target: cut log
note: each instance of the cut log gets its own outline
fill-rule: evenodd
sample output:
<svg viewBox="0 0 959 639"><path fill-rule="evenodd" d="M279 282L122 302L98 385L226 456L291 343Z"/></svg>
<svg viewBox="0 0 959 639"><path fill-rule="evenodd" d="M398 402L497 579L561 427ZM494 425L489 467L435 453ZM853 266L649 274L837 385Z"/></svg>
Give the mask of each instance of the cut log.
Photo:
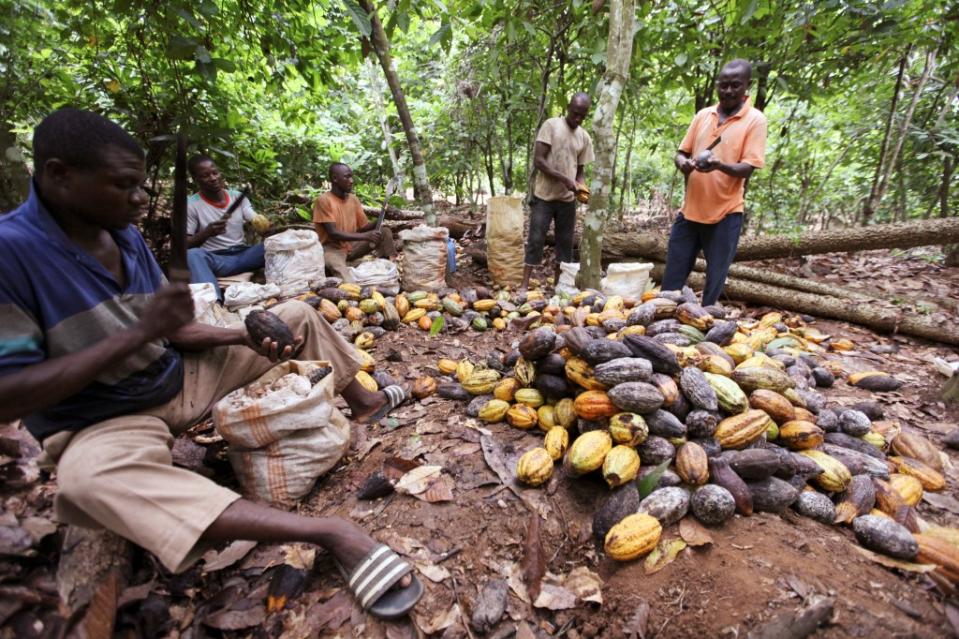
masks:
<svg viewBox="0 0 959 639"><path fill-rule="evenodd" d="M115 581L117 593L121 591L129 581L131 570L131 544L121 537L105 530L97 530L74 526L69 526L65 534L56 575L57 588L62 602L72 614L90 603L105 583Z"/></svg>
<svg viewBox="0 0 959 639"><path fill-rule="evenodd" d="M959 330L953 323L935 321L934 315L920 315L890 309L879 303L871 304L862 301L804 292L748 280L727 279L723 296L741 301L858 324L878 331L904 334L959 346ZM702 288L705 278L704 274L695 272L689 276L688 284L695 288ZM661 280L664 267L662 263L656 263L651 275L654 279Z"/></svg>
<svg viewBox="0 0 959 639"><path fill-rule="evenodd" d="M399 209L391 205L387 207L385 219L390 220L422 220L425 212L418 210ZM363 206L364 213L369 217L378 217L380 212L380 208L376 206Z"/></svg>
<svg viewBox="0 0 959 639"><path fill-rule="evenodd" d="M782 235L744 236L740 241L735 260L740 261L840 252L950 244L959 242L959 217L905 223L876 225L805 233L797 237ZM665 261L667 237L645 233L607 233L604 240L603 255L605 262L612 262L635 258Z"/></svg>

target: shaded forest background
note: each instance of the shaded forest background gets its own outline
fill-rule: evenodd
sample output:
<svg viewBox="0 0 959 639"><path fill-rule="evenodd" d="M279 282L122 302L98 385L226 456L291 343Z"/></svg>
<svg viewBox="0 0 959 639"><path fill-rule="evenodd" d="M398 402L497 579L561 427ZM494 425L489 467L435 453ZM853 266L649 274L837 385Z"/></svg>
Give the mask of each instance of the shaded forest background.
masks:
<svg viewBox="0 0 959 639"><path fill-rule="evenodd" d="M433 195L460 203L527 188L534 132L545 118L562 113L569 93L595 90L605 70L608 22L605 2L522 0L388 0L375 6L367 0L274 0L64 1L0 0L0 150L0 208L9 209L20 199L29 164L30 130L47 112L64 104L92 108L120 121L153 152L150 183L158 189L173 165L161 142L148 142L183 127L198 147L215 155L232 183L252 183L260 210L292 220L308 214L309 200L321 187L330 161L346 161L355 168L360 198L372 203L394 172L403 175L412 198L415 165L422 163ZM959 4L928 0L773 2L761 0L653 1L638 2L630 75L614 121L616 155L608 224L627 210L658 214L680 205L683 183L671 159L694 111L715 101L713 79L724 61L741 56L754 62L753 102L771 122L766 167L749 182L750 232L797 233L800 229L956 215L955 165L959 148ZM388 45L405 104L398 110L376 44L378 26ZM411 153L410 125L422 159ZM420 203L431 191L415 190Z"/></svg>

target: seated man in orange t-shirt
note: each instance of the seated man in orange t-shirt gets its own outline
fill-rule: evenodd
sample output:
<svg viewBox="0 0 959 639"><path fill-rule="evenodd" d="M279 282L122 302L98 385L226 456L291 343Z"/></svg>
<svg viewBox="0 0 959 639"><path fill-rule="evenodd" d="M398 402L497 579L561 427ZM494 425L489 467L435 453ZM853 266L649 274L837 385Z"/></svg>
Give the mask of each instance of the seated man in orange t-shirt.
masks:
<svg viewBox="0 0 959 639"><path fill-rule="evenodd" d="M313 221L324 250L326 270L329 275L350 281L348 267L350 263L372 252L378 257L392 258L396 253L390 228L383 227L377 230L374 223L369 222L358 199L353 193L353 177L351 168L343 163L337 162L330 165L329 176L332 186L331 191L320 196L313 205Z"/></svg>
<svg viewBox="0 0 959 639"><path fill-rule="evenodd" d="M737 248L743 217L745 184L755 168L763 168L767 127L765 116L750 105L746 93L751 77L751 66L749 62L737 59L725 64L716 82L719 104L701 110L696 114L680 146L674 162L686 177L686 190L683 208L672 227L668 244L666 265L662 283L662 290L675 290L683 288L701 248L707 264L705 285L702 297L702 305L712 305L718 301Z"/></svg>

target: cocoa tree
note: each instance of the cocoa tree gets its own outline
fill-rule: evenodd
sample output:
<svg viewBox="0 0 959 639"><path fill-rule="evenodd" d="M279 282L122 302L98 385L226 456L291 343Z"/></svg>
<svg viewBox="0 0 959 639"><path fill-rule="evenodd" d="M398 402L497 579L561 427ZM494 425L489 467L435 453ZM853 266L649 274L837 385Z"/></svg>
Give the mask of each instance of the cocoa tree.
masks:
<svg viewBox="0 0 959 639"><path fill-rule="evenodd" d="M634 0L612 0L609 4L609 28L606 67L600 86L592 124L596 159L592 172L590 202L583 226L583 236L580 246L580 269L576 284L581 288L597 288L600 282L604 222L610 213L610 188L612 183L615 148L613 124L620 98L628 77L634 36L635 12Z"/></svg>

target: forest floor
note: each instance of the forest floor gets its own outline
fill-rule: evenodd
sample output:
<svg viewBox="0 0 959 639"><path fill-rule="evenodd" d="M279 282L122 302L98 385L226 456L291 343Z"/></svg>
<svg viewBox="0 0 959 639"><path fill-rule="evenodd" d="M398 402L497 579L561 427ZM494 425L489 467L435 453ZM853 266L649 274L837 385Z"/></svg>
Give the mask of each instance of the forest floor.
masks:
<svg viewBox="0 0 959 639"><path fill-rule="evenodd" d="M540 441L542 435L467 419L464 404L435 397L403 406L383 426L354 430L352 452L297 507L302 514L348 516L415 562L428 592L409 620L384 624L359 611L327 554L300 544L225 544L183 575L170 575L147 553L136 551L132 585L121 594L117 633L121 636L168 637L479 637L738 637L760 631L772 618L824 597L834 599L834 613L816 637L949 637L958 631L959 611L945 602L926 575L883 566L862 553L849 528L824 525L793 514L738 516L719 529L708 529L709 542L682 551L673 561L650 575L643 560L624 564L607 559L591 538L591 521L597 505L608 491L600 479L571 480L559 472L544 489L522 489L509 480L517 455ZM55 573L63 528L51 521L55 478L36 471L36 445L14 424L0 429L0 504L0 638L58 636L66 624L56 603ZM877 394L887 416L917 429L937 443L959 423L959 404L945 405L938 396L945 379L936 369L931 358L958 359L955 349L900 336L879 335L856 326L819 319L815 324L822 332L847 336L858 348L843 355L848 369L886 369L907 382L898 392ZM885 251L768 262L764 266L850 286L877 287L889 294L927 298L953 311L959 303L959 269L945 269L919 254L895 255ZM373 346L377 367L402 380L433 373L439 357L484 360L491 352L507 353L518 333L471 332L433 337L405 326ZM370 501L357 500L356 493L371 474L400 465L397 459L442 466L444 484L417 497L396 494ZM221 443L206 422L176 441L174 461L229 485L235 484ZM931 523L959 526L959 453L948 450L947 489L917 507L920 516ZM486 634L468 625L484 588L506 594L506 613ZM522 576L525 556L539 543L547 572L538 596L531 601ZM840 382L824 393L833 404L850 404L870 394ZM271 590L291 594L282 610L268 612L266 597ZM756 316L769 309L730 305L743 316ZM485 274L467 269L456 277L464 283ZM664 530L664 538L678 538L677 524Z"/></svg>

